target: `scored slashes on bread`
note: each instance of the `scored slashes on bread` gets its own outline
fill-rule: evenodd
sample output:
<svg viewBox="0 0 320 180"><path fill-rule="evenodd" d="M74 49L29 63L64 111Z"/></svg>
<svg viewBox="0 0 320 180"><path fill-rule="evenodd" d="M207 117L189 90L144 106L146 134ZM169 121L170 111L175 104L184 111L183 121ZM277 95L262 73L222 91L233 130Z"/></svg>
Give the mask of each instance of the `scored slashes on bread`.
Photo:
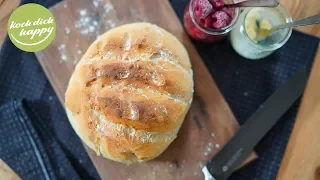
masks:
<svg viewBox="0 0 320 180"><path fill-rule="evenodd" d="M192 101L193 91L193 75L189 58L186 50L176 37L158 26L147 23L134 23L117 27L105 33L91 45L75 68L69 83L65 98L65 104L68 117L74 129L84 142L98 154L115 161L126 163L130 163L146 161L154 158L161 154L176 137Z"/></svg>

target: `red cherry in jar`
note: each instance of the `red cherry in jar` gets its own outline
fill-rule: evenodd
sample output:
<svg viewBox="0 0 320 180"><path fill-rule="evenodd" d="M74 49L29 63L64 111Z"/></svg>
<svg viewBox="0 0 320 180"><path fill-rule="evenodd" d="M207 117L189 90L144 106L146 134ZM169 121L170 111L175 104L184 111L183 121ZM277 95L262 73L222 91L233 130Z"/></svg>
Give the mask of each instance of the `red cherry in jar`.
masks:
<svg viewBox="0 0 320 180"><path fill-rule="evenodd" d="M232 28L235 24L238 18L239 14L239 8L229 8L225 7L225 4L223 0L190 0L185 10L184 15L184 26L187 32L192 39L197 40L204 42L209 43L215 42L221 40L230 32ZM238 2L230 0L231 1L227 3Z"/></svg>

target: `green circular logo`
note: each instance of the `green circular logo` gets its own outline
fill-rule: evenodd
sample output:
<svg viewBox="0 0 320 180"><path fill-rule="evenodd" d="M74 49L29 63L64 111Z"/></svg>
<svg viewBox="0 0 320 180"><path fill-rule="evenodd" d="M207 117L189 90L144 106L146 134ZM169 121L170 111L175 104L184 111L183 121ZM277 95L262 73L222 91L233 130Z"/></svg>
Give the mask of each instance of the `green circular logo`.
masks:
<svg viewBox="0 0 320 180"><path fill-rule="evenodd" d="M9 37L14 45L20 49L24 51L30 52L34 52L39 51L45 48L51 43L55 36L56 32L56 26L54 18L50 11L44 7L38 4L26 4L21 6L14 10L9 19L8 24L8 33Z"/></svg>

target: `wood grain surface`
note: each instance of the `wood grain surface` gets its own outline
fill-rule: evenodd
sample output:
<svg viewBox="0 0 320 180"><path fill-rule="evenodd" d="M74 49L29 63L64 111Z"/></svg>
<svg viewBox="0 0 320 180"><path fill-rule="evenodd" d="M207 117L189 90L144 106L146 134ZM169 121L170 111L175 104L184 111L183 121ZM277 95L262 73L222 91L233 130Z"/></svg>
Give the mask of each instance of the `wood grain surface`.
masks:
<svg viewBox="0 0 320 180"><path fill-rule="evenodd" d="M291 13L293 20L296 20L304 18L310 16L315 15L320 13L320 1L318 0L280 0L281 4L284 5L287 10ZM297 27L296 30L319 37L320 37L320 25L313 25L309 26Z"/></svg>
<svg viewBox="0 0 320 180"><path fill-rule="evenodd" d="M318 94L320 92L320 88L319 83L313 83L320 80L320 62L318 59L314 64L312 70L311 75L306 88L300 109L299 110L294 128L288 144L286 150L279 172L277 179L280 180L320 180L320 112L320 96L314 96L314 94ZM317 58L320 58L318 53Z"/></svg>
<svg viewBox="0 0 320 180"><path fill-rule="evenodd" d="M0 0L0 48L1 50L1 46L6 36L7 30L7 23L10 16L10 15L15 8L19 5L20 1L21 0Z"/></svg>
<svg viewBox="0 0 320 180"><path fill-rule="evenodd" d="M96 39L98 35L115 26L127 23L146 21L156 24L164 28L176 36L186 47L192 63L194 73L195 87L195 91L194 100L190 110L179 132L178 137L160 157L152 161L128 166L120 163L114 162L104 158L96 156L91 150L87 149L102 179L123 180L123 179L142 180L160 179L167 180L177 180L181 179L200 180L204 178L201 171L201 167L224 146L236 131L239 126L234 116L194 47L186 34L180 22L168 1L158 0L139 0L131 1L128 8L128 0L110 0L100 1L94 0L90 1L86 0L69 0L58 4L50 9L56 19L57 29L56 37L52 44L43 51L35 53L38 59L60 100L63 104L64 100L64 96L70 76L73 70L75 64L86 50L89 45ZM251 161L256 156L253 154L250 157Z"/></svg>
<svg viewBox="0 0 320 180"><path fill-rule="evenodd" d="M320 48L319 46L309 79L295 123L289 142L286 149L285 154L278 172L277 180L320 180L320 102L320 86L319 82L320 78ZM280 0L282 2L292 15L293 19L299 19L320 13L320 0ZM311 26L299 27L298 30L315 36L320 37L320 25L313 25Z"/></svg>

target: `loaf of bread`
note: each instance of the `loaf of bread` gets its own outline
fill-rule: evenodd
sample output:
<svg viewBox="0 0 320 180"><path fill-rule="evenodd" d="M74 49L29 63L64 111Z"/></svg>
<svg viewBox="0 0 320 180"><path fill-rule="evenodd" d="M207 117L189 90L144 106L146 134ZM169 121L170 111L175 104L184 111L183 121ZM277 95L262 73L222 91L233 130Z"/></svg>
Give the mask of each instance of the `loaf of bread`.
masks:
<svg viewBox="0 0 320 180"><path fill-rule="evenodd" d="M176 37L158 26L147 23L134 23L120 26L105 33L92 44L76 66L68 85L65 95L65 101L66 111L70 122L76 132L84 142L98 154L115 161L126 163L132 163L150 160L160 155L176 137L191 104L193 95L193 74L190 61L186 50Z"/></svg>

